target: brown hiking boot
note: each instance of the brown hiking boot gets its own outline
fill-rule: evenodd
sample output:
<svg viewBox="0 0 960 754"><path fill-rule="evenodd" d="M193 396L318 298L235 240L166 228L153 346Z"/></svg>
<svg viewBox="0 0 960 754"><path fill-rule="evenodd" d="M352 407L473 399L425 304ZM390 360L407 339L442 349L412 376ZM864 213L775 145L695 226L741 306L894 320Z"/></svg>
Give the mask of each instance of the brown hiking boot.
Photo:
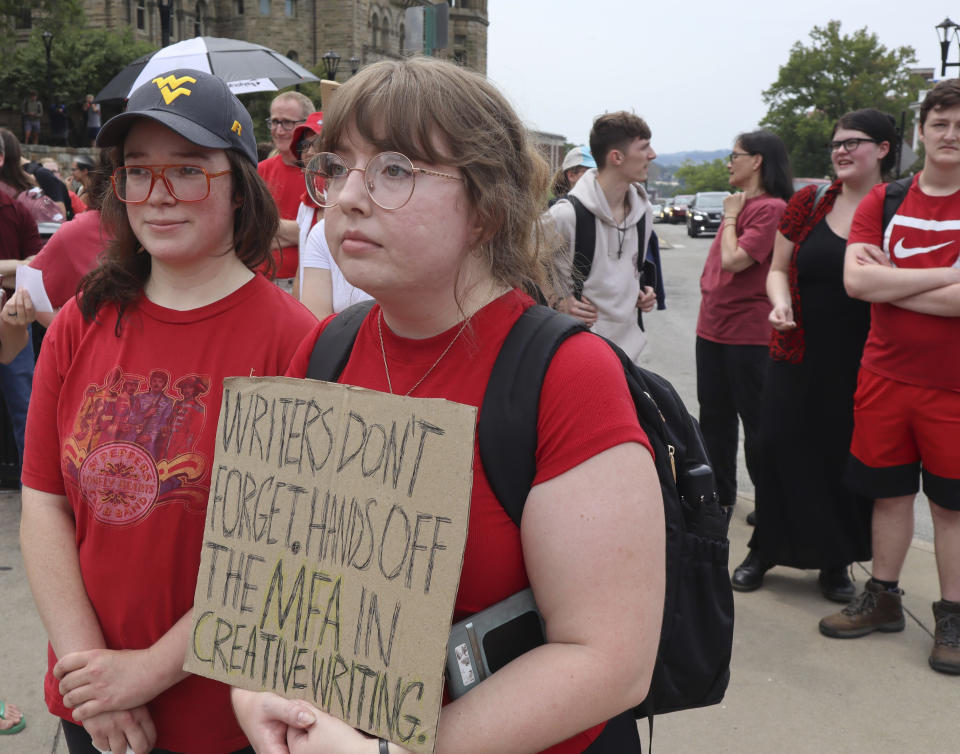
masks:
<svg viewBox="0 0 960 754"><path fill-rule="evenodd" d="M819 624L819 629L822 634L834 638L857 638L875 631L888 632L898 632L904 630L905 624L901 603L902 589L895 593L887 591L872 580L868 580L862 593L840 612L822 619Z"/></svg>
<svg viewBox="0 0 960 754"><path fill-rule="evenodd" d="M960 603L940 601L932 604L934 616L936 622L933 649L929 658L929 664L935 670L943 673L960 675Z"/></svg>

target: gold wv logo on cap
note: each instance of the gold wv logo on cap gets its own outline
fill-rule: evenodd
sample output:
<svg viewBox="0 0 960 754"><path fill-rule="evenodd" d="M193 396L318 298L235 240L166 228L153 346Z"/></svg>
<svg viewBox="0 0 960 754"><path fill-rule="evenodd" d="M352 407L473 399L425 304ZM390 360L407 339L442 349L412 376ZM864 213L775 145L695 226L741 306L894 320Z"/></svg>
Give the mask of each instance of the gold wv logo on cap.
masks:
<svg viewBox="0 0 960 754"><path fill-rule="evenodd" d="M182 94L190 96L191 91L182 85L187 82L195 84L197 80L193 77L188 75L178 78L172 75L164 77L157 77L151 81L157 85L167 105L171 104L174 100Z"/></svg>

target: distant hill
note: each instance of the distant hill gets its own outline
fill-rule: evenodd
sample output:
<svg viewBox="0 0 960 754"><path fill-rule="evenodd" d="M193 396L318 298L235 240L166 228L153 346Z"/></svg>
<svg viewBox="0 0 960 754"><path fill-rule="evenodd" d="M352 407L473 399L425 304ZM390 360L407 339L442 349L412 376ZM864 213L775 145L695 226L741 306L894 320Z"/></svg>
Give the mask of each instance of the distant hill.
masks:
<svg viewBox="0 0 960 754"><path fill-rule="evenodd" d="M725 149L723 150L704 151L702 150L684 151L665 154L658 153L655 163L665 167L678 167L686 160L690 160L695 163L712 161L717 158L724 159L729 154L729 150Z"/></svg>

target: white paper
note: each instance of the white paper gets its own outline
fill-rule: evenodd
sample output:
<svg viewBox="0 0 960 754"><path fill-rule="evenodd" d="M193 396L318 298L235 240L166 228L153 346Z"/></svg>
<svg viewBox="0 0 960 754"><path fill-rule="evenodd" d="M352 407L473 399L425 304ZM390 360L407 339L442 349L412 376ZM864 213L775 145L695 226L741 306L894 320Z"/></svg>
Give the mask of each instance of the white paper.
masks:
<svg viewBox="0 0 960 754"><path fill-rule="evenodd" d="M37 312L52 312L53 308L44 287L42 271L25 265L19 265L16 269L16 290L23 288L27 290Z"/></svg>
<svg viewBox="0 0 960 754"><path fill-rule="evenodd" d="M126 754L136 754L133 748L129 744L125 753ZM106 750L100 749L94 745L94 747L102 754L111 754L111 750Z"/></svg>

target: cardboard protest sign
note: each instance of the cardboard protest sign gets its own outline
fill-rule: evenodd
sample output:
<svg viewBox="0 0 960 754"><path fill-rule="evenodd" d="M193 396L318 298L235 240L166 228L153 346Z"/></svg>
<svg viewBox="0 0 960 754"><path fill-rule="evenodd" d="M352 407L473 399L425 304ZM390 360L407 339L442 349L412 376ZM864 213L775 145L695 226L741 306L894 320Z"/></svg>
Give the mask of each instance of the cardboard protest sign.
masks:
<svg viewBox="0 0 960 754"><path fill-rule="evenodd" d="M399 397L342 385L284 378L232 378L225 380L191 633L184 669L236 686L304 699L360 729L420 752L433 752L441 701L446 650L468 525L476 409L442 400Z"/></svg>

